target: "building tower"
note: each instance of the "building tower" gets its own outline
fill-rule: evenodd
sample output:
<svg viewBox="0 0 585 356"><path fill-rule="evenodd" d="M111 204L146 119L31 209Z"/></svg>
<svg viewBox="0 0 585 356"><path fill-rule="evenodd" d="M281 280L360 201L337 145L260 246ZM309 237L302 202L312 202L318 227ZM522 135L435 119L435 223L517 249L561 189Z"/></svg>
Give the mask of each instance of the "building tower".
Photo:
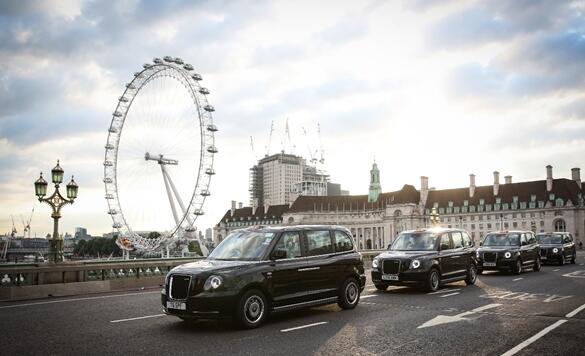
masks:
<svg viewBox="0 0 585 356"><path fill-rule="evenodd" d="M382 190L380 182L380 172L378 169L377 165L374 160L374 162L372 168L370 171L370 181L368 198L368 202L373 202L377 201L379 195L381 194Z"/></svg>

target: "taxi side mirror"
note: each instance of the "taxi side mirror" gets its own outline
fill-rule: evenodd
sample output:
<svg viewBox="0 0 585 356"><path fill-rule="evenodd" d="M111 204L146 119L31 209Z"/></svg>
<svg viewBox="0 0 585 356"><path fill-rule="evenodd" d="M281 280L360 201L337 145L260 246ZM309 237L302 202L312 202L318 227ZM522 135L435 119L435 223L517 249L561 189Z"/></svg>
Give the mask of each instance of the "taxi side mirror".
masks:
<svg viewBox="0 0 585 356"><path fill-rule="evenodd" d="M287 257L287 251L279 249L276 250L271 253L271 259L273 260L286 259Z"/></svg>

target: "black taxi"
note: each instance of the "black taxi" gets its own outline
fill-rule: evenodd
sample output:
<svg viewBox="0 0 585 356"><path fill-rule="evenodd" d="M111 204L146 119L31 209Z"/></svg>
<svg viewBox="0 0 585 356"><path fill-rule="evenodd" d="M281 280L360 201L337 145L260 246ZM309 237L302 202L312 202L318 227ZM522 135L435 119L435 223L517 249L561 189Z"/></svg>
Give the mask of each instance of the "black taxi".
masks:
<svg viewBox="0 0 585 356"><path fill-rule="evenodd" d="M389 250L373 258L371 276L376 289L385 290L390 285L415 285L422 286L428 291L436 291L441 284L463 280L468 284L474 284L477 276L476 251L469 235L465 230L440 228L433 228L402 232L392 244Z"/></svg>
<svg viewBox="0 0 585 356"><path fill-rule="evenodd" d="M478 265L478 271L480 274L485 270L501 270L510 271L516 274L520 274L525 268L530 268L537 272L541 269L540 248L537 239L532 231L502 231L487 233L477 251Z"/></svg>
<svg viewBox="0 0 585 356"><path fill-rule="evenodd" d="M542 263L553 262L563 265L569 261L573 265L576 261L576 247L571 233L567 232L556 232L552 233L540 233L536 235L538 241L540 246L540 258Z"/></svg>
<svg viewBox="0 0 585 356"><path fill-rule="evenodd" d="M161 297L163 312L184 319L209 319L232 317L244 328L253 328L261 325L269 313L305 307L336 303L343 309L354 309L357 305L366 280L362 256L357 251L350 232L341 226L292 226L288 227L256 227L234 231L217 246L206 259L176 267L168 273Z"/></svg>

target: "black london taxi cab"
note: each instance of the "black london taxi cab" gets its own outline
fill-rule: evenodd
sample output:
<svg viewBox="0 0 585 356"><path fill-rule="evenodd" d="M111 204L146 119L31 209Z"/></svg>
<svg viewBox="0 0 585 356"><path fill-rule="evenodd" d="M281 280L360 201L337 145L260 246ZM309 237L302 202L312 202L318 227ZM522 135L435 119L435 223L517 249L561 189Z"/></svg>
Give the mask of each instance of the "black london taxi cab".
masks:
<svg viewBox="0 0 585 356"><path fill-rule="evenodd" d="M363 258L356 250L351 234L347 229L337 226L291 226L287 227L256 227L234 231L221 242L205 260L178 266L168 273L161 298L164 313L184 319L209 319L232 317L244 328L254 328L260 326L271 312L336 303L343 309L352 309L356 307L365 285Z"/></svg>
<svg viewBox="0 0 585 356"><path fill-rule="evenodd" d="M500 232L493 232L486 234L477 252L478 264L478 271L480 274L485 270L504 270L519 274L526 268L531 268L535 271L539 271L541 267L540 256L540 249L533 231L502 231Z"/></svg>
<svg viewBox="0 0 585 356"><path fill-rule="evenodd" d="M540 233L536 235L538 241L540 246L540 258L542 263L553 262L563 265L569 261L573 265L576 261L576 247L571 233L567 232L556 232L552 233Z"/></svg>
<svg viewBox="0 0 585 356"><path fill-rule="evenodd" d="M390 285L415 285L422 286L428 291L436 291L443 284L463 280L469 285L475 283L477 275L476 252L474 245L467 232L459 229L433 228L416 230L402 232L387 251L377 256L373 259L371 276L375 287L380 290L385 290Z"/></svg>

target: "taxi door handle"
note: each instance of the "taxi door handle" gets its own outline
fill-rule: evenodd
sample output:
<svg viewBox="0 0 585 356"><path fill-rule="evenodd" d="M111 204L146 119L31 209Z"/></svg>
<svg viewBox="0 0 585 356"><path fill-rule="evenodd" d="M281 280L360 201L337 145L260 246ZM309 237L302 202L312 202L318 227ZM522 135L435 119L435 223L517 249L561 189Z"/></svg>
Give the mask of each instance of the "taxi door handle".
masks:
<svg viewBox="0 0 585 356"><path fill-rule="evenodd" d="M297 270L300 272L309 271L318 270L321 268L319 267L310 267L306 268L301 268Z"/></svg>

